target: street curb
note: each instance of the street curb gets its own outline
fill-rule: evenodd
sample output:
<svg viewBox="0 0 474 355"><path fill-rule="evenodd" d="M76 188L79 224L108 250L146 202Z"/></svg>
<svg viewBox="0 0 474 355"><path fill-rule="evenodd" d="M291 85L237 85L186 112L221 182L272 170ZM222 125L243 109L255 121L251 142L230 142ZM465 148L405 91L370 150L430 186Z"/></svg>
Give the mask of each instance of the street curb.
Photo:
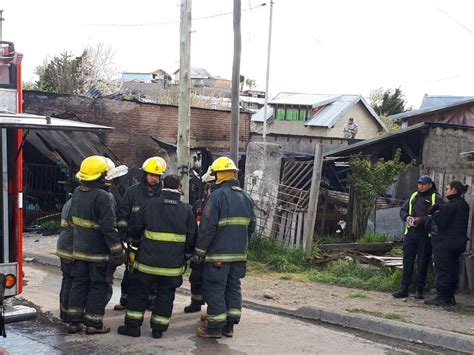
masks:
<svg viewBox="0 0 474 355"><path fill-rule="evenodd" d="M423 343L428 345L460 352L469 353L474 353L474 337L436 329L420 325L406 323L365 315L360 315L338 310L307 306L296 309L288 309L278 306L262 304L256 301L244 300L243 305L247 308L272 314L294 317L305 320L318 321L325 323L358 330L410 342L419 343ZM53 255L47 255L28 252L23 256L27 258L34 258L33 262L53 266L60 266L59 258ZM190 289L177 289L180 294L190 295Z"/></svg>

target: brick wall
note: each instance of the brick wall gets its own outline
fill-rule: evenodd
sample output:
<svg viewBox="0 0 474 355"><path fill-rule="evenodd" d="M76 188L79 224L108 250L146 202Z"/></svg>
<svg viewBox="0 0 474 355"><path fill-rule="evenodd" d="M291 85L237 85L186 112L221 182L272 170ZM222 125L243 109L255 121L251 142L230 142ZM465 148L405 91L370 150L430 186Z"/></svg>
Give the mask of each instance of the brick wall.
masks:
<svg viewBox="0 0 474 355"><path fill-rule="evenodd" d="M65 114L76 117L85 122L115 127L113 131L101 134L102 141L110 147L123 163L133 166L150 156L157 153L157 146L149 136L176 145L178 120L178 107L165 105L138 103L129 101L106 99L91 99L80 96L47 93L34 91L24 91L24 112L41 115L58 115ZM191 125L190 129L191 147L206 147L212 151L230 151L230 143L231 112L227 111L196 108L191 108ZM240 150L245 151L250 135L250 114L241 112L240 117L239 132Z"/></svg>

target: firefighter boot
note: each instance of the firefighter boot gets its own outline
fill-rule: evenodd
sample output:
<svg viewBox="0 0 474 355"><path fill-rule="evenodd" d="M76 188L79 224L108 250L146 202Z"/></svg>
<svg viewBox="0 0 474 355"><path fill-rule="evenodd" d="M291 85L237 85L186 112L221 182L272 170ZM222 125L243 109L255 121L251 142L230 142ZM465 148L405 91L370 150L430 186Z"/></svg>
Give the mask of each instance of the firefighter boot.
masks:
<svg viewBox="0 0 474 355"><path fill-rule="evenodd" d="M423 288L417 288L415 295L415 299L424 299L424 295L423 292L424 292Z"/></svg>
<svg viewBox="0 0 474 355"><path fill-rule="evenodd" d="M196 336L204 338L221 338L223 334L219 333L209 333L207 327L199 327L196 332Z"/></svg>
<svg viewBox="0 0 474 355"><path fill-rule="evenodd" d="M234 323L230 323L228 322L224 327L222 331L222 335L224 335L226 337L233 337Z"/></svg>
<svg viewBox="0 0 474 355"><path fill-rule="evenodd" d="M83 327L82 328L82 324L78 323L73 323L72 321L69 325L68 330L68 334L73 334L77 333L81 331Z"/></svg>
<svg viewBox="0 0 474 355"><path fill-rule="evenodd" d="M189 313L200 312L201 310L201 302L196 301L192 300L191 299L191 303L183 309L185 313Z"/></svg>
<svg viewBox="0 0 474 355"><path fill-rule="evenodd" d="M162 338L163 332L162 330L154 329L152 329L152 337L156 339Z"/></svg>
<svg viewBox="0 0 474 355"><path fill-rule="evenodd" d="M125 325L122 325L118 327L117 331L119 334L134 337L140 337L141 335L140 327L129 327Z"/></svg>
<svg viewBox="0 0 474 355"><path fill-rule="evenodd" d="M398 298L407 298L409 294L407 286L403 286L399 291L392 294L393 297Z"/></svg>
<svg viewBox="0 0 474 355"><path fill-rule="evenodd" d="M109 333L111 329L110 328L109 326L103 326L102 328L88 327L86 327L86 333L87 335L104 334Z"/></svg>

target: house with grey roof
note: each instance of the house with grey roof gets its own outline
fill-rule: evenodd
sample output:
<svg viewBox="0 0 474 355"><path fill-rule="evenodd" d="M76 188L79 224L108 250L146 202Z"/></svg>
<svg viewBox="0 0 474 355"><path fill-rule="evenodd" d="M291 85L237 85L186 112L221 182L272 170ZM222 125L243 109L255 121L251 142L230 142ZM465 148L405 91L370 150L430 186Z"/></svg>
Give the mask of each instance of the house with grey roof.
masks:
<svg viewBox="0 0 474 355"><path fill-rule="evenodd" d="M396 122L400 123L402 127L408 127L423 122L428 122L443 123L467 126L474 126L474 96L458 96L436 95L425 95L420 108L413 110L390 116L389 118Z"/></svg>
<svg viewBox="0 0 474 355"><path fill-rule="evenodd" d="M344 146L354 141L354 139L346 138L344 134L344 127L351 117L357 125L358 129L355 139L359 140L374 138L388 131L386 127L380 118L361 95L345 95L311 94L282 92L269 101L266 118L264 115L264 107L253 115L251 120L252 128L252 134L251 141L262 141L264 119L266 124L267 141L281 144L283 150L304 153L314 153L314 146L320 142L328 149L333 149L338 146Z"/></svg>

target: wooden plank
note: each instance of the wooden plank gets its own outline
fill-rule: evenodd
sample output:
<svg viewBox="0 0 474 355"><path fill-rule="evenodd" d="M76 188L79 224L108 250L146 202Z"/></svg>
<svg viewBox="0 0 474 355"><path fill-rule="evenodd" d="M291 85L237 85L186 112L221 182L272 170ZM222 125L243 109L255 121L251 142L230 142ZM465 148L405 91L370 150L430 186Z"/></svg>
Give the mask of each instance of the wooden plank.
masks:
<svg viewBox="0 0 474 355"><path fill-rule="evenodd" d="M289 242L290 247L294 248L296 235L296 228L297 220L296 222L297 216L297 214L296 213L292 213L291 229L290 234L290 244Z"/></svg>
<svg viewBox="0 0 474 355"><path fill-rule="evenodd" d="M295 246L296 248L300 248L300 244L302 236L303 228L303 213L299 212L297 215L298 220L297 223L296 239Z"/></svg>

